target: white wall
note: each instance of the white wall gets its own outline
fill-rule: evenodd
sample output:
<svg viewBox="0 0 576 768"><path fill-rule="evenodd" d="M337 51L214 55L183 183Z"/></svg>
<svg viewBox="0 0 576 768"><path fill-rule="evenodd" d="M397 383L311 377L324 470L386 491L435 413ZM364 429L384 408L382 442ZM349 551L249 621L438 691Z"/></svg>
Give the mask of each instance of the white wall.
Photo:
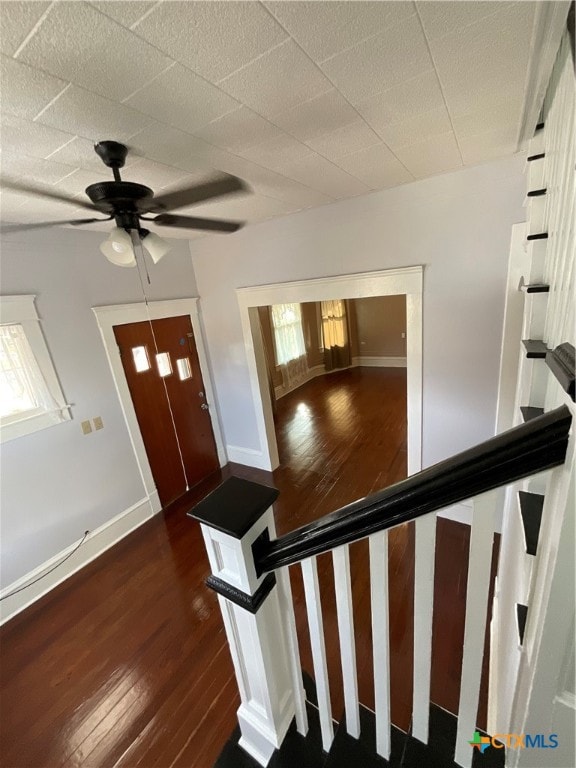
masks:
<svg viewBox="0 0 576 768"><path fill-rule="evenodd" d="M190 244L226 444L261 451L252 400L235 288L247 286L424 264L424 347L423 466L427 466L494 434L499 361L511 224L524 220L523 157L515 157L333 204L250 227L230 237L199 239Z"/></svg>
<svg viewBox="0 0 576 768"><path fill-rule="evenodd" d="M93 312L91 306L142 301L142 290L136 269L123 269L110 265L97 249L105 235L60 229L33 233L4 235L2 239L2 294L37 294L36 303L44 332L67 402L72 404L72 420L2 445L1 527L2 549L2 585L9 584L81 538L85 530L93 530L144 498L145 493ZM172 242L173 249L158 265L149 267L152 285L145 288L149 299L181 298L197 295L187 240ZM82 436L80 422L96 416L103 417L104 430Z"/></svg>

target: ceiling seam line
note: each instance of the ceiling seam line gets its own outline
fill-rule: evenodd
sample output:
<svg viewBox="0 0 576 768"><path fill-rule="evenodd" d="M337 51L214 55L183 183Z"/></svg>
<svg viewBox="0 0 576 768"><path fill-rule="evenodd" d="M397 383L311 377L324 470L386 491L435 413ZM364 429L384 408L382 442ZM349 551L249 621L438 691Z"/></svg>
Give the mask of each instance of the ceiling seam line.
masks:
<svg viewBox="0 0 576 768"><path fill-rule="evenodd" d="M276 175L294 183L298 184L308 191L314 192L331 198L331 200L326 202L334 202L340 198L333 198L326 193L309 186L278 171L268 168L241 156L230 150L224 149L215 145L205 141L205 140L181 130L177 128L180 132L185 134L186 136L203 141L211 148L230 154L234 158L244 161L253 165L257 168ZM143 158L145 159L149 159L160 164L166 165L167 167L174 168L178 170L182 170L187 173L191 173L191 171L187 171L178 166L167 163L160 160L155 160L152 156ZM127 141L130 142L149 126L145 126L144 128L140 129L130 136L128 137ZM206 169L224 173L228 173L215 168L212 164ZM282 202L289 202L282 198L278 197L272 197L270 198ZM267 196L260 193L256 193L260 196ZM199 161L202 162L203 158L198 157Z"/></svg>
<svg viewBox="0 0 576 768"><path fill-rule="evenodd" d="M25 37L11 58L17 59L28 43L34 36L39 28L43 23L46 18L54 6L55 6L56 0L52 0L52 1Z"/></svg>
<svg viewBox="0 0 576 768"><path fill-rule="evenodd" d="M32 118L31 122L35 122L56 102L68 89L72 87L72 82L68 82L57 95L50 100L38 113L34 118Z"/></svg>
<svg viewBox="0 0 576 768"><path fill-rule="evenodd" d="M393 29L397 26L403 23L411 17L416 15L416 11L415 2L412 2L414 9L411 15L403 18L390 25L383 27L376 32L337 52L317 63L319 64L323 64L330 61L343 53L346 53L356 47L374 38L383 33Z"/></svg>
<svg viewBox="0 0 576 768"><path fill-rule="evenodd" d="M463 167L465 166L464 160L460 143L459 138L455 129L452 116L447 102L442 81L439 74L438 70L430 45L418 8L416 6L416 12L429 55L432 62L446 111L448 115L451 127Z"/></svg>
<svg viewBox="0 0 576 768"><path fill-rule="evenodd" d="M310 191L322 194L328 197L333 197L326 193L302 183L296 179L294 179L276 170L268 168L246 158L236 153L226 149L223 149L200 138L169 123L158 123L161 125L166 125L175 129L186 135L203 142L208 146L219 151L225 152L238 159L252 164L264 171L270 172L296 183L300 184L301 186ZM34 121L42 115L51 105L73 85L73 83L69 82L58 95L54 97L38 114L33 120ZM178 166L169 164L164 162L160 160L154 160L158 163L177 170L181 170L185 173L190 173L190 170L183 169ZM135 133L128 137L127 141L130 141L140 133L148 127L148 124L142 128L135 132ZM145 117L151 117L136 108L129 105L122 105L137 112ZM218 172L222 172L220 169L216 168L212 165L209 165L208 168L214 171ZM80 166L75 166L73 172L80 170L88 170ZM76 133L79 138L83 138L87 140L92 141L93 140ZM284 199L280 198L271 198L279 201L280 202L289 202ZM202 165L203 158L199 157L199 161ZM225 114L230 114L230 113L238 110L235 109L230 112ZM109 99L113 103L120 103L114 101ZM72 174L68 174L65 178ZM369 187L368 191L372 191ZM336 200L340 198L332 198ZM62 180L63 179L59 179L58 182ZM155 159L150 157L149 159ZM225 115L220 116L224 117ZM43 123L39 123L43 125ZM75 86L78 87L82 86ZM62 147L58 148L61 149Z"/></svg>
<svg viewBox="0 0 576 768"><path fill-rule="evenodd" d="M381 143L386 147L387 147L393 156L405 167L404 165L395 154L382 138L375 128L373 128L366 120L362 115L360 115L356 109L341 92L334 84L330 79L315 62L312 61L305 51L303 51L303 52L311 62L323 75L332 86L342 97L345 100L358 116L360 121L367 125L368 129L374 132L375 136L377 136L381 139ZM277 174L277 175L287 179L296 183L307 189L311 190L312 191L318 192L320 191L312 187L308 187L307 185L302 183L302 182L285 175L285 174L280 171L276 169L272 169L265 167L267 166L262 166L257 163L254 163L254 161L248 160L240 155L237 154L225 148L224 147L223 151L227 152L234 157L238 157L240 159L245 160L250 163L253 163L256 167L260 167L264 170ZM288 40L292 40L301 50L303 50L297 41L295 41L292 37L282 25L276 19L276 21L284 30L288 35L287 39L262 54L260 55L262 56L267 55L265 54L269 52L275 48L280 46L287 42ZM322 157L333 165L339 170L357 180L361 182L361 183L365 183L360 179L347 171L346 171L339 166L335 163L334 163L324 156L321 152L317 152L318 155ZM63 93L70 86L70 82L57 97L42 110L41 111L34 119L35 120L39 117L40 117L43 112ZM218 118L215 118L216 120L221 118L225 116L226 114L230 114L235 111L237 111L240 107L244 105L247 109L252 109L246 105L242 102L237 103L241 106L236 108L232 110L231 110ZM162 71L164 72L171 68L175 64L179 62L173 61L171 65L164 70ZM201 79L204 80L204 78L196 72L193 70L189 70L191 71L197 76ZM205 142L210 146L212 146L217 149L222 149L216 145L210 144L209 142ZM158 3L146 14L148 15L160 4ZM212 83L211 81L205 81L214 87L218 87L216 83ZM263 6L270 15L274 18L269 9L265 7L267 6ZM185 172L184 169L181 169L177 166L169 166ZM46 15L54 3L52 3L45 13ZM276 127L279 127L284 132L288 135L293 135L286 131L285 131L278 126ZM355 154L357 152L352 152L347 154L347 156ZM271 121L261 115L259 115L269 122L271 122ZM254 59L245 66L247 66L251 63L258 59ZM304 140L302 143L304 146L308 146ZM117 102L119 103L124 105L125 106L129 106L124 104L123 100L122 102ZM324 134L321 135L326 135L332 132L329 131ZM296 137L293 137L298 141L302 141ZM181 65L185 67L183 68L190 69L185 65ZM278 199L281 201L283 200L280 198L272 198L274 199ZM311 97L313 98L306 101L308 101L312 100L314 98L318 98L316 97ZM254 110L255 114L260 114L255 110ZM187 134L189 135L193 137L194 137L194 134ZM408 171L412 177L413 177L413 173L412 175L410 171ZM79 166L78 169L82 169L82 166ZM368 192L370 189L369 185L365 185L368 186ZM376 146L379 144L373 144L375 145L370 145L372 146ZM364 150L358 150L358 152L362 152ZM146 44L153 45L147 42L149 41L144 41L148 43ZM141 111L136 109L135 111L139 112ZM161 76L159 75L163 73L159 73L160 74L155 77ZM147 113L139 113L144 115ZM163 51L160 52L166 55ZM113 102L114 104L114 100L109 100ZM134 31L131 28L130 31ZM316 150L312 151L316 153ZM320 193L323 194L327 194L325 193ZM136 37L140 37L139 35ZM155 50L159 50L161 49L157 49ZM303 102L301 103L305 103L307 102ZM186 132L184 131L184 133L188 133ZM200 137L196 137L194 138L198 138ZM126 29L125 27L122 28ZM155 49L155 46L151 46L154 47Z"/></svg>
<svg viewBox="0 0 576 768"><path fill-rule="evenodd" d="M165 74L176 66L177 62L175 60L171 60L171 63L160 72L155 75L149 80L147 81L132 92L120 100L119 103L126 106L130 107L133 105L127 105L126 102L131 98L138 94L142 90L147 87L160 77Z"/></svg>
<svg viewBox="0 0 576 768"><path fill-rule="evenodd" d="M495 9L481 17L467 23L461 26L458 26L457 29L443 34L434 39L437 41L441 40L448 36L462 31L477 24L483 23L486 19L499 13L503 13L506 9L500 7L505 4L513 6L527 1L525 0L515 0L511 2L502 2L502 0L487 0L491 2Z"/></svg>
<svg viewBox="0 0 576 768"><path fill-rule="evenodd" d="M140 41L149 46L162 55L168 58L172 61L172 65L156 75L147 83L138 89L143 88L162 74L169 70L172 66L177 65L181 66L203 82L216 89L228 98L233 99L242 106L246 106L245 104L229 94L228 92L219 87L219 83L226 79L237 72L253 63L263 56L269 53L287 42L290 37L273 46L266 51L260 54L249 62L220 80L215 82L208 79L196 70L178 60L173 59L171 55L154 44L138 33L138 28L133 29L126 27L109 16L96 7L90 4L89 6L110 21L123 29L132 33ZM151 15L152 12L164 2L164 0L158 0L154 7L149 10L145 16ZM120 104L123 104L123 101L117 101L108 97L103 97ZM44 71L53 76L51 72L35 67ZM60 0L52 0L53 5ZM144 20L143 16L140 21ZM131 105L124 105L129 107ZM94 91L89 91L94 93Z"/></svg>
<svg viewBox="0 0 576 768"><path fill-rule="evenodd" d="M216 81L207 81L216 87L220 88L220 84L224 82L231 77L239 73L259 60L292 40L293 39L289 36L283 40L260 54L245 64L225 76ZM227 93L227 90L222 92ZM288 34L286 30L283 31Z"/></svg>
<svg viewBox="0 0 576 768"><path fill-rule="evenodd" d="M131 24L128 28L130 31L134 31L135 28L158 8L161 4L163 0L157 0L157 2L153 4L153 6L146 11L141 17ZM98 7L97 10L101 10Z"/></svg>
<svg viewBox="0 0 576 768"><path fill-rule="evenodd" d="M43 158L47 160L51 158L55 153L60 151L70 144L77 138L78 138L77 134L75 134L67 141L56 149L51 152ZM39 123L39 125L44 125L43 123Z"/></svg>
<svg viewBox="0 0 576 768"><path fill-rule="evenodd" d="M302 104L312 100L334 89L338 91L363 122L381 138L379 134L371 127L357 111L354 107L339 90L330 79L322 71L301 47L298 43L283 26L280 22L278 22L268 9L264 6L262 6L266 11L283 30L287 34L287 38L258 56L232 73L216 83L206 79L197 72L186 65L173 59L172 62L166 69L156 75L146 84L142 86L130 96L124 98L129 98L164 73L172 68L177 64L179 64L187 70L191 72L202 81L215 88L228 97L235 100L241 107L237 107L214 119L218 119L237 110L243 106L249 109L260 116L260 117L294 138L305 146L309 146L295 136L274 123L270 119L265 117L261 114L247 105L243 102L239 101L221 88L219 87L219 83L224 81L229 77L238 72L272 51L290 41L294 42L295 44L312 64L317 69L318 69L330 84L331 88L301 103ZM150 115L142 111L131 105L125 103L124 100L117 100L109 97L103 96L73 81L70 81L59 94L46 105L33 119L34 122L72 85L81 89L88 93L92 93L111 102L111 103L120 105L133 110L150 119ZM367 186L367 191L373 191L372 188L367 185L359 178L341 168L319 153L315 153L321 156L329 162L336 168L342 172L347 174L352 178ZM164 56L171 57L162 50L145 39L134 30L129 29L135 34L135 36L139 39L149 45ZM57 0L52 0L51 5L47 8L42 17L29 34L26 40L30 38L32 34L40 24L52 7L56 4ZM89 6L110 21L123 29L127 30L128 29L115 20L105 14L93 5ZM320 190L308 186L299 181L274 170L273 172L277 173L292 181L294 181L309 189L314 192L319 192ZM53 77L59 77L48 70L22 62L33 69L43 72ZM237 157L248 162L253 162L228 150L224 150ZM253 163L264 170L272 171L267 166L260 166L256 163ZM182 130L181 128L169 123L164 123L178 130ZM160 1L151 9L149 13L153 11L155 7L161 4L162 0L158 0ZM199 138L185 131L182 131L195 138ZM210 145L217 149L221 149L216 145ZM320 194L326 194L324 191ZM392 151L388 146L388 150ZM397 158L399 163L401 161ZM405 169L410 173L407 168ZM203 125L199 127L205 127ZM80 170L81 166L78 167Z"/></svg>
<svg viewBox="0 0 576 768"><path fill-rule="evenodd" d="M315 68L330 82L332 86L342 97L364 123L379 136L380 136L358 111L354 105L349 100L339 89L332 80L312 58L307 53L298 42L291 35L290 37L293 41ZM406 166L396 155L386 142L382 138L382 143L391 153L410 175L413 179L415 178L411 171ZM285 31L289 34L287 30L265 5L262 5L266 10ZM337 168L347 174L348 172L341 168L330 160L326 158L335 168ZM365 184L361 179L349 173L351 177Z"/></svg>

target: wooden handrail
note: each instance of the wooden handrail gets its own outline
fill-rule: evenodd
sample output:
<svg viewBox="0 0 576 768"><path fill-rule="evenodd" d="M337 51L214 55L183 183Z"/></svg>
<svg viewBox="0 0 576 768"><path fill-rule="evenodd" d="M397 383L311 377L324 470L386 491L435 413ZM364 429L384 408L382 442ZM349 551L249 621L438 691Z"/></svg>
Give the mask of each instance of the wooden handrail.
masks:
<svg viewBox="0 0 576 768"><path fill-rule="evenodd" d="M494 437L376 493L341 508L315 521L274 540L260 539L253 546L257 572L261 573L291 564L406 522L538 472L564 464L572 416L569 409L563 406Z"/></svg>

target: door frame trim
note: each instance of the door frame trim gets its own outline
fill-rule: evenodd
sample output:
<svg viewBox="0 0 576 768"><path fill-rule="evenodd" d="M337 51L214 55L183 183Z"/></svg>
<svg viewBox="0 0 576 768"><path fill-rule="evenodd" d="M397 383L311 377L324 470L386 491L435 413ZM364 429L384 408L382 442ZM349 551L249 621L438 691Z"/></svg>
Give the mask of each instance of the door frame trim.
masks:
<svg viewBox="0 0 576 768"><path fill-rule="evenodd" d="M406 294L407 334L407 455L408 474L414 474L422 469L423 327L422 296L423 292L423 266L414 266L394 269L239 288L236 292L240 311L245 348L260 445L260 467L272 470L279 466L279 459L270 396L267 383L266 366L257 314L257 307L290 302L305 302L335 299L349 299L402 294Z"/></svg>
<svg viewBox="0 0 576 768"><path fill-rule="evenodd" d="M92 307L104 345L108 361L142 480L154 512L160 511L161 505L128 385L113 330L114 326L184 315L190 316L201 372L214 435L219 463L221 467L227 463L227 459L216 409L216 402L210 374L198 308L198 298L185 298L159 301Z"/></svg>

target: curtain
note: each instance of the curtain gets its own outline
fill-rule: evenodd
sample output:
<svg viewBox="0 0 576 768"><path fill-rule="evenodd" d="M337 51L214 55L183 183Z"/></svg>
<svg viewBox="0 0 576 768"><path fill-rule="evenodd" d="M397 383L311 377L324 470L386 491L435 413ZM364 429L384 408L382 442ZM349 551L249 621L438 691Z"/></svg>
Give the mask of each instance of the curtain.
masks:
<svg viewBox="0 0 576 768"><path fill-rule="evenodd" d="M308 370L305 344L302 326L301 310L299 303L290 303L271 306L271 313L275 345L276 361L281 370L285 390L293 389L306 377Z"/></svg>
<svg viewBox="0 0 576 768"><path fill-rule="evenodd" d="M258 317L263 346L264 355L266 363L267 380L273 413L275 416L277 409L275 389L273 377L274 361L272 334L272 327L270 311L270 307L266 306L264 307L258 307Z"/></svg>
<svg viewBox="0 0 576 768"><path fill-rule="evenodd" d="M24 414L31 411L41 410L46 412L55 409L57 405L50 392L35 358L23 328L20 324L0 326L0 394L1 408L0 415L4 418L14 417L18 414Z"/></svg>
<svg viewBox="0 0 576 768"><path fill-rule="evenodd" d="M349 341L348 337L346 304L344 300L321 301L322 330L324 353L324 364L327 371L350 366L351 360Z"/></svg>

